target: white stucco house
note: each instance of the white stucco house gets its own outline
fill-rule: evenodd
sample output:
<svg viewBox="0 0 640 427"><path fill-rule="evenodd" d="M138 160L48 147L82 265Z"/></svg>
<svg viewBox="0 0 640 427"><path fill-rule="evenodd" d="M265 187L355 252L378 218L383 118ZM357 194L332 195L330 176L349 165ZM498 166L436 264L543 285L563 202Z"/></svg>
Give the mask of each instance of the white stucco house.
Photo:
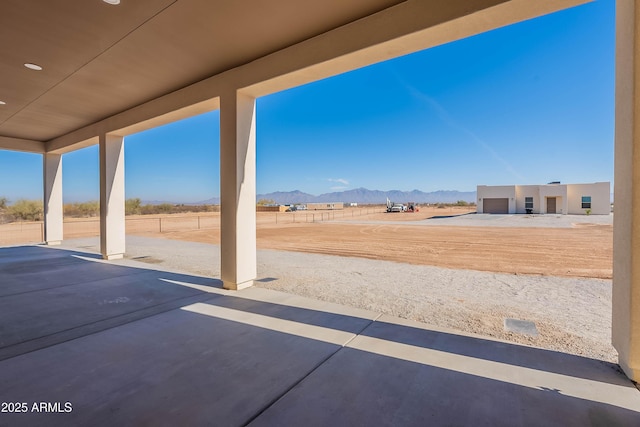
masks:
<svg viewBox="0 0 640 427"><path fill-rule="evenodd" d="M609 215L611 211L610 198L610 182L599 182L595 183L573 184L552 183L543 185L517 185L495 186L477 185L477 213L508 214L530 213L541 214L588 214Z"/></svg>

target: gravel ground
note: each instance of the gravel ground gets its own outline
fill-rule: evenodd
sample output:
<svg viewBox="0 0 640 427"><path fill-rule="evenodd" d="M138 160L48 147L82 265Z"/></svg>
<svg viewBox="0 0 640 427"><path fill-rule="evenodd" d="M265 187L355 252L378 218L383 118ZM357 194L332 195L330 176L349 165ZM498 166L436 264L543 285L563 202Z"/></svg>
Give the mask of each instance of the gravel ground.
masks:
<svg viewBox="0 0 640 427"><path fill-rule="evenodd" d="M411 225L442 226L460 226L471 227L475 226L484 227L515 227L520 228L524 227L545 228L570 228L583 225L613 225L613 214L609 215L566 215L546 214L542 215L538 214L527 215L521 214L514 215L482 214L470 213L466 214L444 215L411 222ZM406 221L382 220L361 220L357 219L346 221L331 221L335 223L382 224L408 225ZM389 218L393 218L393 215L411 215L409 214L386 214Z"/></svg>
<svg viewBox="0 0 640 427"><path fill-rule="evenodd" d="M365 259L269 250L258 250L258 279L256 286L287 292L316 299L348 305L419 321L429 324L598 359L616 362L617 354L611 345L611 280L489 273L470 270L458 270ZM131 236L127 236L127 257L162 269L220 278L220 250L218 245ZM534 322L540 334L536 337L505 331L503 321L510 318ZM99 243L96 238L66 240L63 244L64 248L98 252Z"/></svg>

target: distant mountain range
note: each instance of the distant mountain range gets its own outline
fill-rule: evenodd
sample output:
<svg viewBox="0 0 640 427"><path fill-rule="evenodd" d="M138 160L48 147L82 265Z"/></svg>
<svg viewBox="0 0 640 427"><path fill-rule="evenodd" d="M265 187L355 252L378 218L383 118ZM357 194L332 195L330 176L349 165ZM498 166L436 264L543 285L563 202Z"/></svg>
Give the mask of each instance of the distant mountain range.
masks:
<svg viewBox="0 0 640 427"><path fill-rule="evenodd" d="M327 193L316 196L296 190L288 192L276 192L257 195L257 200L263 199L272 200L276 203L281 204L316 203L342 202L347 203L372 204L381 204L386 203L387 198L394 202L403 203L407 202L426 203L454 203L461 200L468 202L476 202L476 192L463 192L452 190L442 190L431 192L423 192L419 190L407 191L393 190L389 191L371 190L363 188L356 189L337 192ZM195 204L220 204L220 198L212 198Z"/></svg>

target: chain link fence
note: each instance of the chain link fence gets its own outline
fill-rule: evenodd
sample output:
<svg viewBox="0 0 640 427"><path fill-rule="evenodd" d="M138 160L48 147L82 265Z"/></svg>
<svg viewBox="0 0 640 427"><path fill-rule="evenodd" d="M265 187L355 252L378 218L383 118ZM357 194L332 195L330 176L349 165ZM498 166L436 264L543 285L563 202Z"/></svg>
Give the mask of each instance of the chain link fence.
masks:
<svg viewBox="0 0 640 427"><path fill-rule="evenodd" d="M190 215L183 215L175 214L171 215L146 217L142 216L130 217L125 218L126 230L127 234L147 234L214 229L220 227L220 216L218 212L212 214ZM258 212L256 222L258 226L280 225L302 223L314 223L353 218L384 212L385 208L377 207L364 207L362 208L348 208L343 210L321 211L269 212ZM42 221L34 222L13 222L0 225L0 246L40 243L44 241L44 225ZM64 220L64 238L97 237L100 233L100 223L99 218L80 219L72 218Z"/></svg>

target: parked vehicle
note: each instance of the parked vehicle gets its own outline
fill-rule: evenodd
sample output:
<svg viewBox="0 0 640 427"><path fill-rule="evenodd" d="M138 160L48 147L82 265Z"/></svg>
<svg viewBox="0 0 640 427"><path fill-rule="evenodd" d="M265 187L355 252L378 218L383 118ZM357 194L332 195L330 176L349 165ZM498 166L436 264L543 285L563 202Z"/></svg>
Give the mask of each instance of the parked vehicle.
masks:
<svg viewBox="0 0 640 427"><path fill-rule="evenodd" d="M400 203L392 203L387 197L387 212L406 212L407 208L408 207Z"/></svg>
<svg viewBox="0 0 640 427"><path fill-rule="evenodd" d="M392 203L387 197L387 212L418 212L419 210L418 204L414 202L410 202L406 205L399 203Z"/></svg>

